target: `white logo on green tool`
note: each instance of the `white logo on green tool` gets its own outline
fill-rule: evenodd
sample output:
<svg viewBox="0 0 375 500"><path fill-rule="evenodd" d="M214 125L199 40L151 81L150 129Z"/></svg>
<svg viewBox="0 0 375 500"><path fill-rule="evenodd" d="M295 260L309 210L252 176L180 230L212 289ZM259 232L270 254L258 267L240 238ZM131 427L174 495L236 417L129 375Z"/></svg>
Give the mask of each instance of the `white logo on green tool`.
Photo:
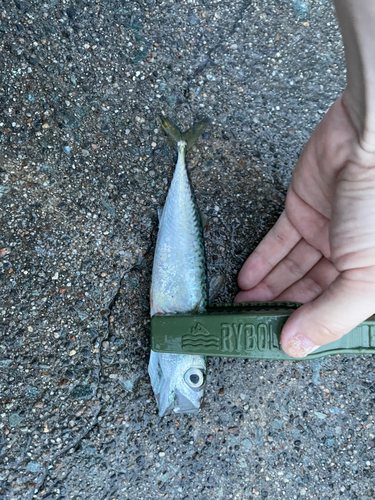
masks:
<svg viewBox="0 0 375 500"><path fill-rule="evenodd" d="M219 347L219 338L213 335L212 336L204 326L198 323L193 327L191 328L190 333L182 336L182 348L185 350L192 350L196 351L215 348L218 349Z"/></svg>

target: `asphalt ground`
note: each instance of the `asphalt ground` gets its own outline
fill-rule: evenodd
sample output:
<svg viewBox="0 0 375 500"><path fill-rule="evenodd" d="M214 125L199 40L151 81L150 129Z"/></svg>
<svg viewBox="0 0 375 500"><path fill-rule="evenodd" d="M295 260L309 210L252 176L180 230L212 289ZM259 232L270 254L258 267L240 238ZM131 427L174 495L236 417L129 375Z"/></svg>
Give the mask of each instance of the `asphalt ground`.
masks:
<svg viewBox="0 0 375 500"><path fill-rule="evenodd" d="M374 499L374 409L375 363L372 357L348 355L303 362L279 362L209 358L206 400L198 417L171 415L159 419L147 372L150 347L149 287L157 228L157 208L163 205L176 158L160 130L157 117L161 112L185 128L201 116L210 117L211 125L187 159L199 206L208 219L205 234L209 277L224 273L227 281L217 301L230 302L237 291L236 276L243 261L274 223L282 209L292 169L311 131L345 86L343 47L330 1L128 0L35 1L3 0L0 6L0 391L0 498L6 500L88 499L92 500L159 499Z"/></svg>

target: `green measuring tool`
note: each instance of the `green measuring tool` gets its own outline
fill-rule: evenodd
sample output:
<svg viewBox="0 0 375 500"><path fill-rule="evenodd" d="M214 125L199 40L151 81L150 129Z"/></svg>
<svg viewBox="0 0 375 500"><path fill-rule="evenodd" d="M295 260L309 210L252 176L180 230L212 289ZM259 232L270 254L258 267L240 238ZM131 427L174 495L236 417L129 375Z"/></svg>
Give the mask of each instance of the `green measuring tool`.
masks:
<svg viewBox="0 0 375 500"><path fill-rule="evenodd" d="M205 313L154 315L151 320L152 349L156 352L210 356L248 358L252 359L297 360L289 356L282 350L279 341L282 328L287 319L301 304L287 303L250 303L246 304L225 304L209 307ZM321 347L303 359L312 359L334 354L344 354L348 353L363 354L375 354L375 314L339 340Z"/></svg>

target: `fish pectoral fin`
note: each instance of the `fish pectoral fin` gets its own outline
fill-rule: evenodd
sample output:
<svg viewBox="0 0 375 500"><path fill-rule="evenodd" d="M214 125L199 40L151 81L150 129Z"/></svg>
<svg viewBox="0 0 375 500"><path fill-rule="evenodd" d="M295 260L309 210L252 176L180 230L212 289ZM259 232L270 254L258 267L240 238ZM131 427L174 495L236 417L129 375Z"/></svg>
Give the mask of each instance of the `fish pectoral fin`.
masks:
<svg viewBox="0 0 375 500"><path fill-rule="evenodd" d="M210 280L209 285L209 304L211 305L214 300L216 299L223 287L225 282L225 275L223 274L220 274L216 275Z"/></svg>
<svg viewBox="0 0 375 500"><path fill-rule="evenodd" d="M206 214L205 214L199 209L200 216L203 229L204 228L205 228L208 222L208 218Z"/></svg>
<svg viewBox="0 0 375 500"><path fill-rule="evenodd" d="M164 208L165 207L158 207L157 210L159 223L159 225L161 221Z"/></svg>

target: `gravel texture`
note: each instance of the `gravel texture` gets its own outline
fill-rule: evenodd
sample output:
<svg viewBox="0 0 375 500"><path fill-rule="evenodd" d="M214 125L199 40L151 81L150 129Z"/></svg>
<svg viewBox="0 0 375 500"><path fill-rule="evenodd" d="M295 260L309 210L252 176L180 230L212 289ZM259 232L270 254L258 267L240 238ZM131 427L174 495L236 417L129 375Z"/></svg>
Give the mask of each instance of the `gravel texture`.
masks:
<svg viewBox="0 0 375 500"><path fill-rule="evenodd" d="M198 202L208 221L205 231L209 276L225 273L227 281L218 301L231 301L236 293L236 276L245 258L276 220L281 211L291 171L308 136L344 86L343 49L330 1L268 0L78 0L72 3L64 0L3 0L0 6L0 406L0 499L9 500L85 499L92 500L159 499L374 499L374 409L375 363L372 357L344 356L310 362L281 362L209 359L207 395L201 413L194 418L174 415L159 419L147 374L150 339L148 296L157 225L157 208L163 204L176 157L162 134L156 117L162 112L186 128L199 116L209 116L212 125L187 158Z"/></svg>

